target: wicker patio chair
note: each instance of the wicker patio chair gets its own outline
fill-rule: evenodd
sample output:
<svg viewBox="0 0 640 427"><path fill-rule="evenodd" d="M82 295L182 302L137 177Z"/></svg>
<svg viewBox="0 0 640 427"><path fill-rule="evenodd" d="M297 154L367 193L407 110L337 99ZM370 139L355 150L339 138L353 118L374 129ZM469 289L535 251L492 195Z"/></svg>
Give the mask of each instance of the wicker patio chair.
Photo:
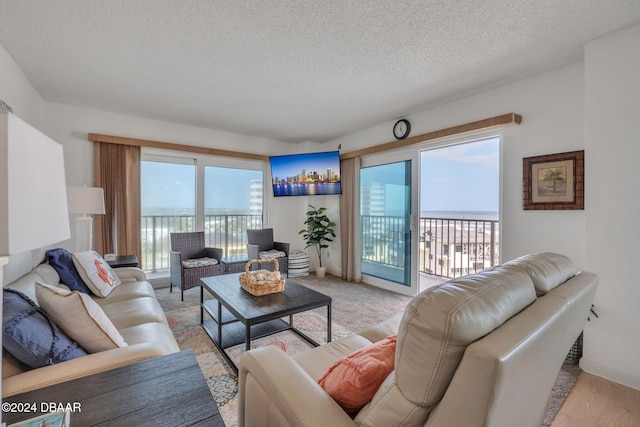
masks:
<svg viewBox="0 0 640 427"><path fill-rule="evenodd" d="M181 300L184 301L184 291L199 286L199 278L219 275L221 271L220 261L223 255L223 250L220 248L209 248L205 247L204 232L189 232L185 233L171 233L170 270L170 280L171 278L170 293L174 285L181 289Z"/></svg>
<svg viewBox="0 0 640 427"><path fill-rule="evenodd" d="M247 234L248 242L247 247L249 259L255 259L277 257L280 271L283 275L288 275L288 260L290 243L274 242L272 227L267 229L247 230ZM280 252L280 254L275 256L271 256L276 252ZM271 255L266 253L274 250ZM283 252L285 256L281 256Z"/></svg>

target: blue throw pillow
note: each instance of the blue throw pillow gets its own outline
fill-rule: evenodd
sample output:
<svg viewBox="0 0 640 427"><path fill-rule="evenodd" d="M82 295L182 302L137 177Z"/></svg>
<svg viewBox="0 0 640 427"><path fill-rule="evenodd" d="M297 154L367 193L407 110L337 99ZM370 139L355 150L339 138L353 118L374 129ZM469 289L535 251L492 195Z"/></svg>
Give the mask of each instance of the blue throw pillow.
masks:
<svg viewBox="0 0 640 427"><path fill-rule="evenodd" d="M3 347L17 359L28 366L35 368L49 365L87 355L85 351L58 328L46 313L28 297L20 292L13 289L6 288L3 292L3 332L2 341Z"/></svg>
<svg viewBox="0 0 640 427"><path fill-rule="evenodd" d="M73 291L78 291L87 294L91 294L89 289L79 274L73 260L72 254L63 248L57 248L48 251L47 256L49 264L54 268L60 277L61 281Z"/></svg>

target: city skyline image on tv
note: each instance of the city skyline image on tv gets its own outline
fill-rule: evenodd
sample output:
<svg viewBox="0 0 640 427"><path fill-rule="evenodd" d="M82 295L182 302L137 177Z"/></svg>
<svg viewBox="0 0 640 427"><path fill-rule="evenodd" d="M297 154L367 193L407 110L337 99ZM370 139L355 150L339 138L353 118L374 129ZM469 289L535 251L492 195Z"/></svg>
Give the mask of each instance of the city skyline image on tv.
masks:
<svg viewBox="0 0 640 427"><path fill-rule="evenodd" d="M323 152L276 156L271 156L270 160L274 197L316 195L330 195L341 194L340 169L340 156L338 151Z"/></svg>

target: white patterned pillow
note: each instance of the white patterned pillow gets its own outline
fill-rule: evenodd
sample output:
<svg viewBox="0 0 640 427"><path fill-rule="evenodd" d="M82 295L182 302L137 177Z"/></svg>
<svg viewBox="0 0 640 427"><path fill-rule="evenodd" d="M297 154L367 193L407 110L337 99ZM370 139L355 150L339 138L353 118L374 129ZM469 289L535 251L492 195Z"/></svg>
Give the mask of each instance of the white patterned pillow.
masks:
<svg viewBox="0 0 640 427"><path fill-rule="evenodd" d="M73 261L75 266L84 282L95 295L101 297L105 297L121 283L119 278L113 271L108 263L95 251L86 251L82 252L77 252L73 254Z"/></svg>
<svg viewBox="0 0 640 427"><path fill-rule="evenodd" d="M39 305L54 321L63 331L89 353L93 353L127 346L122 336L101 308L89 295L76 291L70 291L36 282L36 294Z"/></svg>

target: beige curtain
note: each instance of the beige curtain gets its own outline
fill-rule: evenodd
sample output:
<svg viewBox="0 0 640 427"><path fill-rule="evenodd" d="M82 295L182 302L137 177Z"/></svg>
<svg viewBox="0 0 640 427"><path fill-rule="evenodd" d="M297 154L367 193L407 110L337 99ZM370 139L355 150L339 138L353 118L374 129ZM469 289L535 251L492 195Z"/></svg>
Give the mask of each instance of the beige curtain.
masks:
<svg viewBox="0 0 640 427"><path fill-rule="evenodd" d="M113 253L119 255L129 255L136 254L141 262L141 237L140 160L140 147L124 145L94 142L94 186L104 188L106 215L96 215L94 223L94 247L98 253Z"/></svg>
<svg viewBox="0 0 640 427"><path fill-rule="evenodd" d="M340 202L340 225L342 278L347 281L357 283L361 283L361 276L359 260L356 256L358 243L360 241L359 232L359 181L360 161L359 157L346 159L341 161L341 176L342 194Z"/></svg>

